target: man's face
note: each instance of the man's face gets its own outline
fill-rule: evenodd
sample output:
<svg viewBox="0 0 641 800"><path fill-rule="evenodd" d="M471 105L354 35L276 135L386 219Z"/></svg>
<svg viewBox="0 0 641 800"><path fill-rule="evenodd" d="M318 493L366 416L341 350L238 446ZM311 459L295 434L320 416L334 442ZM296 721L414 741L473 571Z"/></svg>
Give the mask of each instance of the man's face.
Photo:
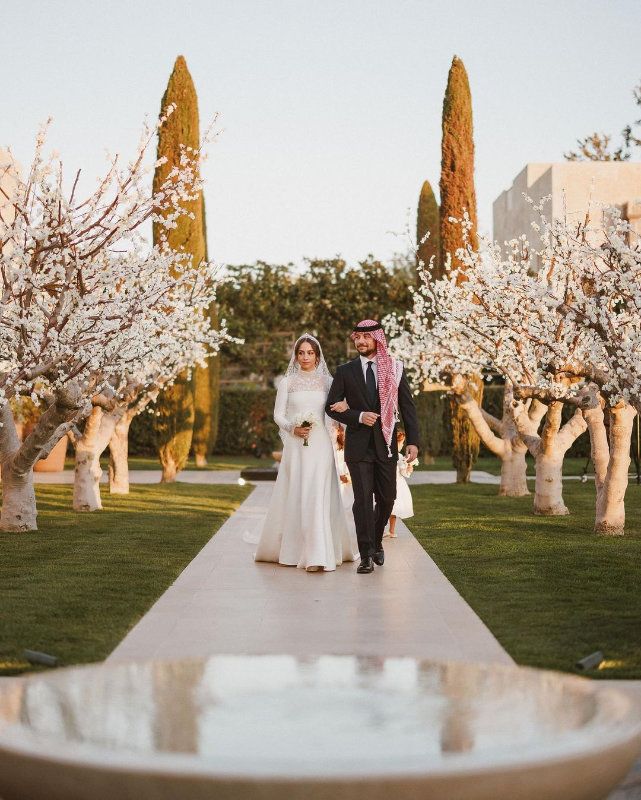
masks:
<svg viewBox="0 0 641 800"><path fill-rule="evenodd" d="M375 356L376 350L376 341L370 332L355 332L353 340L356 348L360 355L367 357Z"/></svg>

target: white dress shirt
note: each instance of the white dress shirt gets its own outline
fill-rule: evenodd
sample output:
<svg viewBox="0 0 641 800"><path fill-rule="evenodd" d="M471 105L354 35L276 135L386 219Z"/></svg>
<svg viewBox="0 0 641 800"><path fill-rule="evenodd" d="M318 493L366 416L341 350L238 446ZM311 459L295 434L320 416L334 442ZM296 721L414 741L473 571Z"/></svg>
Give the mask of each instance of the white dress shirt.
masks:
<svg viewBox="0 0 641 800"><path fill-rule="evenodd" d="M368 357L359 354L360 356L363 371L363 375L366 382L366 376L368 364L371 360L372 364L372 368L374 376L376 382L376 386L378 386L377 373L377 365L376 356ZM366 412L361 412L359 416L359 423L363 422L362 421L362 415Z"/></svg>
<svg viewBox="0 0 641 800"><path fill-rule="evenodd" d="M360 356L362 366L364 379L366 380L367 366L370 361L372 362L372 369L375 377L376 385L378 385L377 376L377 363L376 356L370 357L368 358L361 355Z"/></svg>

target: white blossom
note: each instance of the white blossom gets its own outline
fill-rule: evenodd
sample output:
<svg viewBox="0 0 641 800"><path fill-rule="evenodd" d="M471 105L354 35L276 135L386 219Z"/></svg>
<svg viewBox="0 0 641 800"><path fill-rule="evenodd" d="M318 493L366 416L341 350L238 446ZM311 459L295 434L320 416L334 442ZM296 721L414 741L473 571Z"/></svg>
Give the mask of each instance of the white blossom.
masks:
<svg viewBox="0 0 641 800"><path fill-rule="evenodd" d="M219 331L212 330L205 310L214 302L218 271L213 264L192 265L189 255L172 251L164 240L152 247L141 233L142 225L154 221L169 229L184 212L184 202L199 198L201 151L183 148L178 166L174 167L157 193L152 193L150 171L143 167L144 156L158 129L145 127L134 159L122 170L115 156L94 192L83 200L76 196L76 180L70 192L64 192L63 163L55 156L43 157L46 126L38 133L33 161L24 181L17 177L15 188L0 206L0 275L3 289L0 298L0 403L20 394L36 398L48 397L72 381L89 397L109 387L117 393L135 384L143 388L163 383L215 352L227 335L224 321Z"/></svg>

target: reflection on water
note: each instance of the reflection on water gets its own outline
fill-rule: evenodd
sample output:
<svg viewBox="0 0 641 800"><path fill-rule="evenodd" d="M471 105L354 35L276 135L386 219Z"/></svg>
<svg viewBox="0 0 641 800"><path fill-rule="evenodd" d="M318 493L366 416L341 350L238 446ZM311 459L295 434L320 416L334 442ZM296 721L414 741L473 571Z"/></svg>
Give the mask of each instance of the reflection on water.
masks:
<svg viewBox="0 0 641 800"><path fill-rule="evenodd" d="M433 765L459 754L489 755L532 746L553 748L570 735L589 728L598 711L594 695L583 684L551 674L493 666L441 665L400 658L323 657L303 659L287 656L215 656L208 659L171 663L104 665L52 673L13 683L0 693L0 736L12 723L59 742L84 742L118 751L192 753L210 762L259 765L274 763L318 765L340 768L380 761L389 765L397 757L418 757Z"/></svg>

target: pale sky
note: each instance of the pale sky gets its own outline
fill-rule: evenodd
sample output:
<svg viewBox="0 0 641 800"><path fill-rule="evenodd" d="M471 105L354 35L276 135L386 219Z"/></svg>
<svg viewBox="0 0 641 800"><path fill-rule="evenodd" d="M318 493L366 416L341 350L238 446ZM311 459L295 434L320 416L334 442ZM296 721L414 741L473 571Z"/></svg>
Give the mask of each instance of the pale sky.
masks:
<svg viewBox="0 0 641 800"><path fill-rule="evenodd" d="M476 147L476 180L480 228L491 233L491 203L528 161L559 161L576 138L598 129L614 133L640 115L630 93L641 77L641 0L468 0L182 0L2 0L0 34L3 86L0 146L11 146L22 165L30 161L37 126L49 116L55 117L49 144L61 152L68 169L82 167L86 175L97 176L104 170L104 149L131 155L145 114L155 118L176 55L185 55L199 95L201 125L219 111L223 133L211 149L205 173L210 257L225 263L251 263L258 259L279 263L340 254L352 262L372 253L383 259L406 247L403 233L409 216L414 227L417 197L424 178L439 186L442 99L452 55L463 58L471 83Z"/></svg>

